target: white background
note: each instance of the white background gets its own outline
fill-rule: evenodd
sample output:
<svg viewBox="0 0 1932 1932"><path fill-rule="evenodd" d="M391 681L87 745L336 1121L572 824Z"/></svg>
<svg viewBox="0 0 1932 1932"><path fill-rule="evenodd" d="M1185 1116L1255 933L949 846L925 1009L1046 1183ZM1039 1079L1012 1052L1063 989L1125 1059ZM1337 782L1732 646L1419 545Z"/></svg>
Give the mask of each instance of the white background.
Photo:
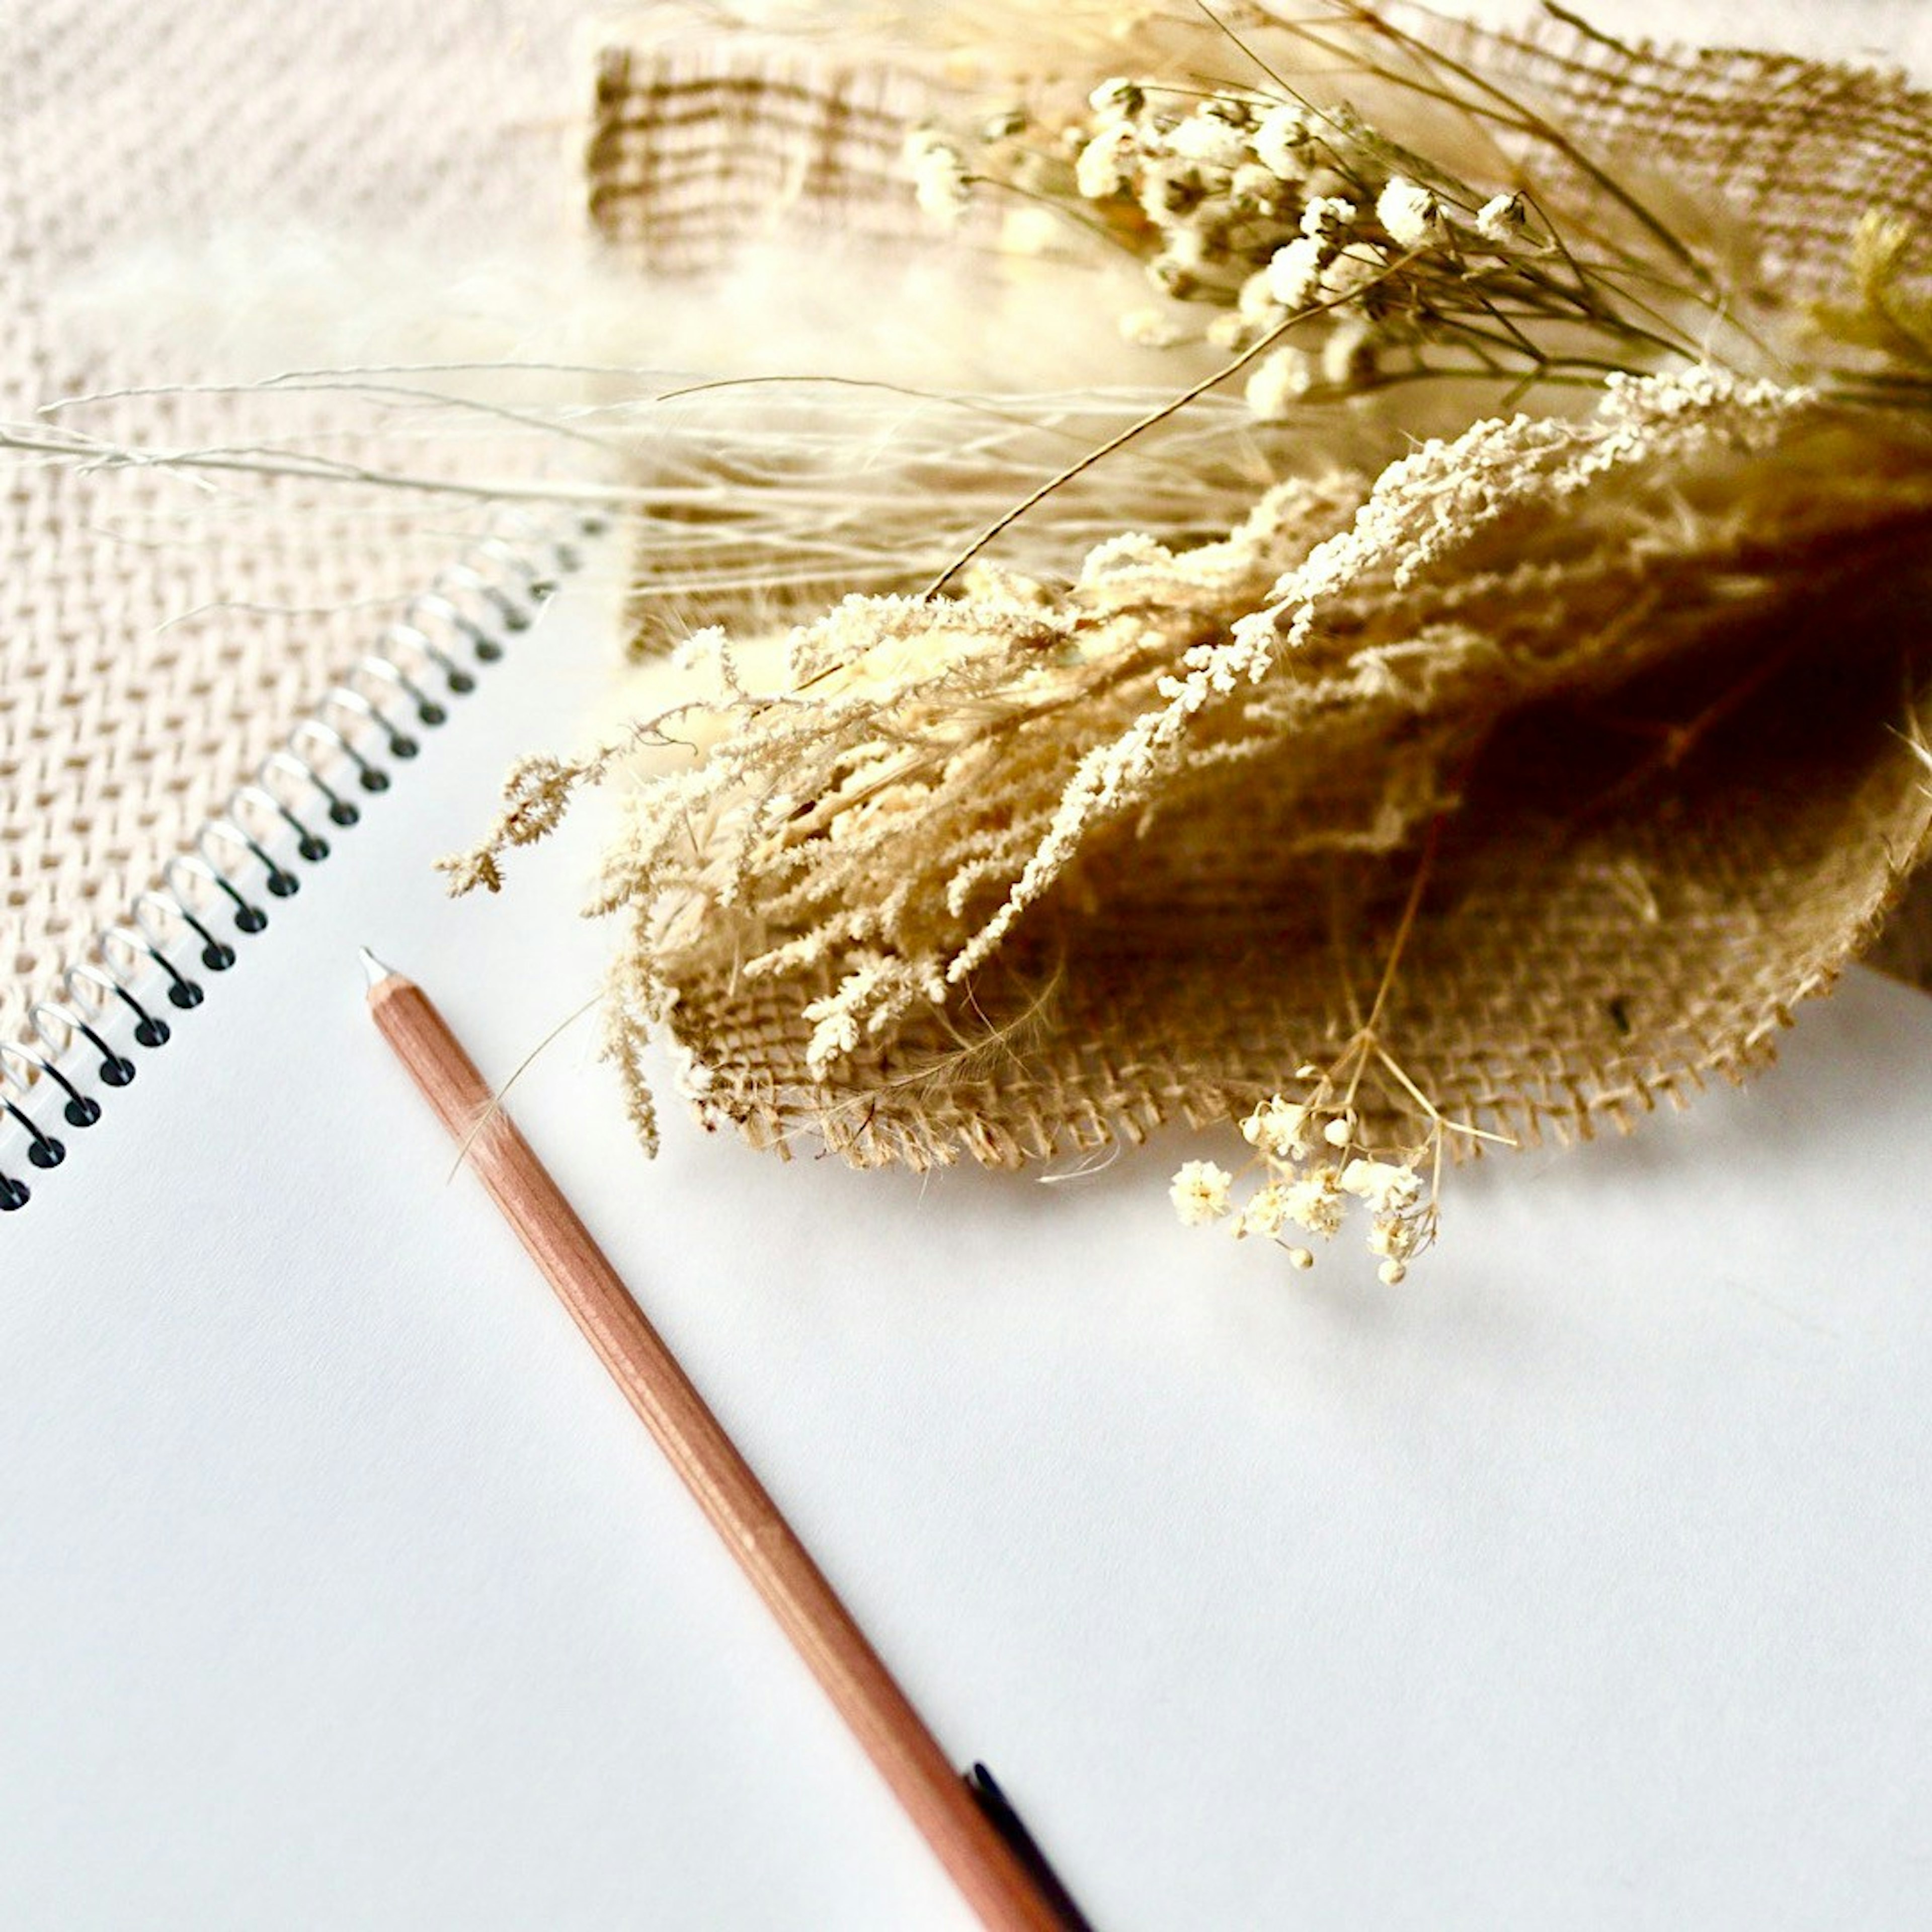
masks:
<svg viewBox="0 0 1932 1932"><path fill-rule="evenodd" d="M754 1155L670 1118L662 1160L636 1156L582 1020L542 1050L513 1094L516 1112L950 1751L990 1761L1100 1927L1907 1925L1932 1876L1931 1340L1922 1177L1932 1109L1932 1004L1863 976L1805 1015L1778 1071L1622 1142L1495 1160L1450 1182L1443 1247L1392 1291L1352 1252L1294 1276L1271 1250L1173 1224L1163 1184L1178 1159L1227 1147L1178 1138L1088 1178L874 1175ZM490 1075L503 1078L594 990L605 935L573 920L593 827L519 864L501 902L442 900L428 861L474 836L512 754L573 740L605 676L608 613L583 589L452 723L125 1094L0 1234L0 1923L25 1927L906 1928L966 1924L946 1883L472 1184L365 1019L355 949L368 943L424 982ZM1896 14L1842 8L1810 38L1876 38Z"/></svg>

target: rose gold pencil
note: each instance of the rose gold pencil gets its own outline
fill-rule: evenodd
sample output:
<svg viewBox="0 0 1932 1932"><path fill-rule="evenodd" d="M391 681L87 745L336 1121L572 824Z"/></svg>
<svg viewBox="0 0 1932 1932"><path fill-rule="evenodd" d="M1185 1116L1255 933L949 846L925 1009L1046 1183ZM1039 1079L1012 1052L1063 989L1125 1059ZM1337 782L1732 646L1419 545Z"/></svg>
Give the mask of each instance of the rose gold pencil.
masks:
<svg viewBox="0 0 1932 1932"><path fill-rule="evenodd" d="M452 1136L470 1138L466 1159L607 1368L985 1925L1004 1931L1048 1932L1069 1922L1049 1898L1064 1898L1049 1872L1035 1876L987 1816L551 1178L425 994L364 951L374 1022Z"/></svg>

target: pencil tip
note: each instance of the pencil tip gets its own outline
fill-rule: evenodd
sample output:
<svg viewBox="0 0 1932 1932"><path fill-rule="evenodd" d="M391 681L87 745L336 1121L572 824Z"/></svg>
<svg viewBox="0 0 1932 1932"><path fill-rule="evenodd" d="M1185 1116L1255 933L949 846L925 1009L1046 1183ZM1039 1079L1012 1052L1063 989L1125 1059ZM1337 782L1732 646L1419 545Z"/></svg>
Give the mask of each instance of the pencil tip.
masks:
<svg viewBox="0 0 1932 1932"><path fill-rule="evenodd" d="M992 1829L1005 1844L1033 1880L1062 1932L1092 1932L1091 1923L1085 1918L1014 1807L985 1762L974 1760L964 1780Z"/></svg>
<svg viewBox="0 0 1932 1932"><path fill-rule="evenodd" d="M358 955L369 986L372 988L385 979L394 976L394 970L380 960L366 947L360 948Z"/></svg>

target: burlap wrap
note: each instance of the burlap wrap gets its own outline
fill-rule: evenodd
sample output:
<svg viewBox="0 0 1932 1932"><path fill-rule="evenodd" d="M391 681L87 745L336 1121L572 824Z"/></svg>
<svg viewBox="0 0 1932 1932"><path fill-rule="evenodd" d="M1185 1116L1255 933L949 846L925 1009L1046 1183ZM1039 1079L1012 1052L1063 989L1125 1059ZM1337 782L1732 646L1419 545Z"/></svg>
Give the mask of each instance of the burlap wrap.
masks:
<svg viewBox="0 0 1932 1932"><path fill-rule="evenodd" d="M1429 876L1378 1033L1444 1112L1502 1123L1521 1137L1588 1136L1761 1060L1793 1009L1870 944L1932 839L1928 768L1909 741L1928 674L1924 538L1909 534L1879 556L1805 582L1670 662L1500 712L1469 701L1468 757L1441 819L1391 854L1277 859L1238 793L1092 838L1073 890L1035 905L958 1001L864 1044L822 1080L807 1070L806 1004L835 980L744 981L728 956L684 969L670 1028L709 1075L703 1108L765 1144L814 1135L856 1162L1017 1162L1182 1120L1222 1120L1335 1051L1367 1007L1425 850ZM1771 56L1630 48L1553 23L1533 40L1465 35L1448 44L1513 92L1544 103L1600 164L1665 183L1686 209L1715 208L1792 306L1849 298L1847 239L1859 215L1922 208L1932 163L1932 106L1894 79ZM740 194L746 154L839 217L852 210L889 238L902 121L881 107L916 92L819 51L760 91L749 48L720 54L717 98L704 125L661 125L659 79L636 53L604 54L591 157L592 212L610 242L647 266L716 259L716 238L694 254L688 207L661 224L656 204L710 175L725 230L808 218L794 198ZM1699 728L1668 746L1640 725L1696 718ZM1402 1108L1388 1083L1370 1103Z"/></svg>

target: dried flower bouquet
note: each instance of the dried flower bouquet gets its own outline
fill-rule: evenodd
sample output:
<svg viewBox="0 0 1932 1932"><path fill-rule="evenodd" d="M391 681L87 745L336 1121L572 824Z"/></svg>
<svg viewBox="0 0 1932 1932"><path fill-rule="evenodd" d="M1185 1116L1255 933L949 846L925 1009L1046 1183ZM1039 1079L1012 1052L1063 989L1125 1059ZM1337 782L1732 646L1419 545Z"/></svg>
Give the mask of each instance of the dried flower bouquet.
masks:
<svg viewBox="0 0 1932 1932"><path fill-rule="evenodd" d="M1358 1208L1388 1280L1431 1239L1444 1154L1633 1115L1760 1058L1790 1010L1869 941L1932 838L1918 715L1927 673L1922 574L1932 528L1932 323L1910 213L1932 172L1932 115L1888 80L1758 56L1655 54L1563 21L1528 40L1456 31L1416 10L1336 2L1324 11L1138 12L1041 50L904 134L904 191L969 247L1016 240L1074 301L1108 299L1107 264L1137 264L1144 292L1120 314L1124 352L1167 349L1175 382L1019 488L929 582L906 566L783 631L776 654L729 626L695 632L676 702L584 757L526 760L488 838L450 866L458 887L499 885L503 853L549 830L578 788L625 772L634 781L595 908L621 920L607 1033L645 1138L656 1132L641 1052L660 1032L680 1049L700 1114L782 1148L807 1130L855 1162L1018 1162L1187 1121L1242 1121L1260 1174L1244 1204L1217 1163L1192 1162L1174 1182L1179 1212L1282 1242L1299 1265ZM1048 416L1045 404L1000 397L1009 457ZM1174 476L1215 442L1241 454L1192 491ZM1220 536L1201 540L1202 493L1222 507ZM956 454L968 496L987 441Z"/></svg>

